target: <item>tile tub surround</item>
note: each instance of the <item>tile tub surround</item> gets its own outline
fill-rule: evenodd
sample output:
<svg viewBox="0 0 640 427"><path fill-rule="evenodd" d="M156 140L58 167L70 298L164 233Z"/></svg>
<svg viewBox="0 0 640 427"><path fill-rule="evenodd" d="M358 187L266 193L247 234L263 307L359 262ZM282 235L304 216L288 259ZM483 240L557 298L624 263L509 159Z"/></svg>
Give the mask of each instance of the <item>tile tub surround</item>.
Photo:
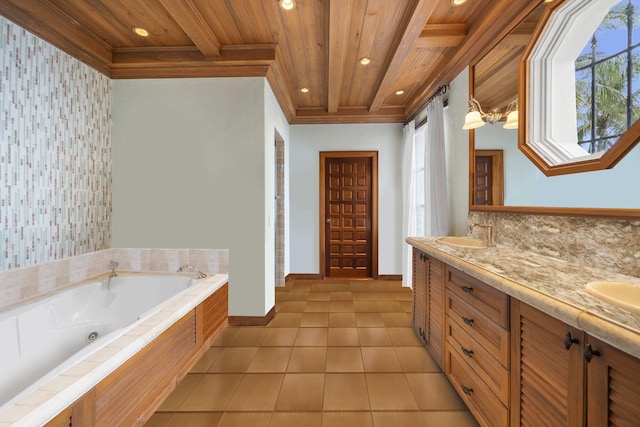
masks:
<svg viewBox="0 0 640 427"><path fill-rule="evenodd" d="M4 248L0 252L0 270L19 268L109 248L111 243L112 182L111 100L112 84L109 78L0 16L0 149L0 240Z"/></svg>
<svg viewBox="0 0 640 427"><path fill-rule="evenodd" d="M125 363L170 327L228 282L228 274L218 274L203 279L158 306L159 310L140 322L125 330L123 334L45 383L13 404L0 410L0 427L42 425L66 408Z"/></svg>
<svg viewBox="0 0 640 427"><path fill-rule="evenodd" d="M180 265L191 264L210 275L221 273L228 274L228 249L152 249L114 248L105 250L21 268L0 272L0 310L9 306L21 303L76 284L109 272L108 265L112 260L120 263L116 271L126 272L175 272Z"/></svg>
<svg viewBox="0 0 640 427"><path fill-rule="evenodd" d="M587 283L593 281L620 281L640 284L640 278L625 275L569 262L508 246L500 245L482 250L457 248L437 242L435 238L406 238L409 244L530 305L615 347L640 359L640 316L626 311L601 301L586 293L582 287Z"/></svg>
<svg viewBox="0 0 640 427"><path fill-rule="evenodd" d="M491 221L494 225L494 237L497 243L508 245L515 248L533 252L575 263L633 276L640 277L640 221L635 221L595 218L486 212L469 212L468 224L478 223L485 224ZM482 237L482 229L476 229L473 236Z"/></svg>

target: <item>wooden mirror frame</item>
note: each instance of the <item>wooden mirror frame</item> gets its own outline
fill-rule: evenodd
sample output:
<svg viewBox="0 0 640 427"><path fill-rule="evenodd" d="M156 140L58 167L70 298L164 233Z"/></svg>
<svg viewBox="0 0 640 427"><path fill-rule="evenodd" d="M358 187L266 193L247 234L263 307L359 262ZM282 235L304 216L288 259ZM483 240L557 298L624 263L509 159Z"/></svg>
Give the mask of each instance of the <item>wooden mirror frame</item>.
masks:
<svg viewBox="0 0 640 427"><path fill-rule="evenodd" d="M640 139L640 120L633 124L613 147L599 159L591 160L563 165L549 166L538 154L525 144L526 138L526 106L528 91L528 76L525 58L529 56L532 48L542 31L551 14L565 0L559 0L547 6L540 24L536 29L519 65L519 82L518 86L519 110L518 146L521 151L539 168L548 176L598 170L611 168L625 156L635 145ZM474 205L475 169L475 129L469 131L469 211L545 215L552 215L632 220L640 220L640 209L604 208L548 207L542 206L512 206ZM474 71L475 63L491 50L492 46L469 67L469 98L474 97ZM518 20L511 29L518 25ZM499 38L494 45L498 43Z"/></svg>
<svg viewBox="0 0 640 427"><path fill-rule="evenodd" d="M553 14L566 0L557 0L546 7L539 25L536 28L530 42L527 46L519 65L519 113L518 148L547 176L553 176L567 174L609 169L616 165L640 140L640 120L636 121L620 138L614 145L599 158L556 165L550 165L527 143L528 127L530 123L527 119L528 102L530 81L529 68L529 58L537 42L544 32L546 25Z"/></svg>

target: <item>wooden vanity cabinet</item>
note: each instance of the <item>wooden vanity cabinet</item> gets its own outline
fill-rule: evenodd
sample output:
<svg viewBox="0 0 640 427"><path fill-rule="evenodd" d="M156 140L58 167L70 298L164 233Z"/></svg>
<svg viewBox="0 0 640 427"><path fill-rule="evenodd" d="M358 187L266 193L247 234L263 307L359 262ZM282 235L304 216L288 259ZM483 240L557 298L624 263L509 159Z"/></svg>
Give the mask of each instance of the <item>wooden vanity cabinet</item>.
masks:
<svg viewBox="0 0 640 427"><path fill-rule="evenodd" d="M509 338L509 297L502 292L448 265L446 271L446 330L445 373L480 424L487 427L509 426L510 371Z"/></svg>
<svg viewBox="0 0 640 427"><path fill-rule="evenodd" d="M438 365L442 368L444 367L444 278L445 264L414 247L413 252L413 325L414 329L425 345Z"/></svg>
<svg viewBox="0 0 640 427"><path fill-rule="evenodd" d="M638 426L640 416L640 360L631 356L517 300L512 300L512 371L513 375L512 390L512 409L511 426L586 426L590 427L611 426Z"/></svg>

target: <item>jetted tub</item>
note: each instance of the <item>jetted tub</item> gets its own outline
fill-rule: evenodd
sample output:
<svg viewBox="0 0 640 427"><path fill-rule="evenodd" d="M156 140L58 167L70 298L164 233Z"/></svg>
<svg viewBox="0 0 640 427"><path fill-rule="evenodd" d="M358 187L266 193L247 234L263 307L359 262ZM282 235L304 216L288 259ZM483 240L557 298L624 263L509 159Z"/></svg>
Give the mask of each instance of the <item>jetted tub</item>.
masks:
<svg viewBox="0 0 640 427"><path fill-rule="evenodd" d="M42 389L61 375L106 348L113 347L109 353L123 353L131 355L165 330L226 283L227 275L220 275L197 280L186 274L131 274L82 285L27 304L12 308L0 313L0 339L3 347L0 357L0 425L15 418L11 413L24 402L33 401L32 394L40 392L42 398ZM92 386L114 370L104 366L100 369L92 370L96 378L89 380L85 378L80 381ZM62 407L40 412L39 416L49 412L43 419L27 417L28 422L44 423L65 406L61 401L54 405ZM118 365L125 362L126 358L115 364L108 358L103 365ZM67 406L80 396L68 396Z"/></svg>

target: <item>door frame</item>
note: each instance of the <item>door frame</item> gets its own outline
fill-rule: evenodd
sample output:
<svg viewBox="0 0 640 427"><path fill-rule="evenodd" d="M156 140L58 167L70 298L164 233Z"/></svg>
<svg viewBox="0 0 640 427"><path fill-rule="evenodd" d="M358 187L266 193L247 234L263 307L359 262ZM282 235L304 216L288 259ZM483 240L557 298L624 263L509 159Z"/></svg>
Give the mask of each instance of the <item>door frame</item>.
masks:
<svg viewBox="0 0 640 427"><path fill-rule="evenodd" d="M320 279L326 279L326 239L325 228L326 224L325 205L326 200L325 187L325 177L326 159L333 158L351 158L358 157L371 159L371 241L371 279L378 279L378 151L328 151L326 152L320 152L320 159L319 208L320 260Z"/></svg>

